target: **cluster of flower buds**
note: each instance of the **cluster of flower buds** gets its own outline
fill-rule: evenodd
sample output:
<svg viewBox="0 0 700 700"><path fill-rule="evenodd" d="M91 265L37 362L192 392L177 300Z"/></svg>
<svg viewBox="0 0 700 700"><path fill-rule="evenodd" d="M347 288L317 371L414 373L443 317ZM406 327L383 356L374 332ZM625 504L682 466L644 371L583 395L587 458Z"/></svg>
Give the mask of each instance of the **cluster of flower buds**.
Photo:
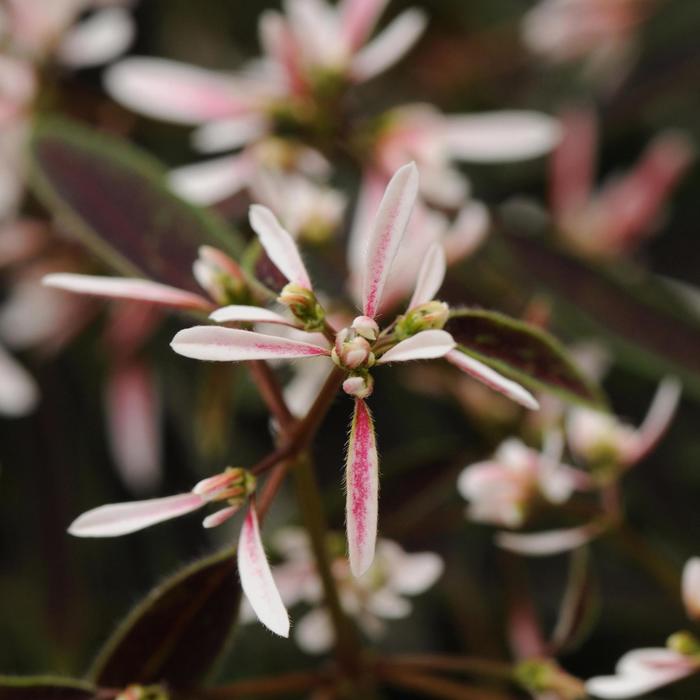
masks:
<svg viewBox="0 0 700 700"><path fill-rule="evenodd" d="M322 331L325 327L325 311L317 299L313 291L298 284L290 282L284 286L278 298L279 302L290 309L295 318L299 320L304 330L311 332L316 331Z"/></svg>

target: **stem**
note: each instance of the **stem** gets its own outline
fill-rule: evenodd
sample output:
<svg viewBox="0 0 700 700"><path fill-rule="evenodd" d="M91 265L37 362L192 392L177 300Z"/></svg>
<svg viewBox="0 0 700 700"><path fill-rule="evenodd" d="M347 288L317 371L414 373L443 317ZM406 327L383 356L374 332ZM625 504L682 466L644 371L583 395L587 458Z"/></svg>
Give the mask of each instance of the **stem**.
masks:
<svg viewBox="0 0 700 700"><path fill-rule="evenodd" d="M426 654L404 654L395 656L385 657L383 663L397 669L406 668L417 670L421 669L428 670L470 674L505 680L512 680L512 667L508 662L483 658L454 655Z"/></svg>
<svg viewBox="0 0 700 700"><path fill-rule="evenodd" d="M282 431L286 433L295 424L296 420L289 410L276 377L267 362L260 360L248 361L248 365L252 377L262 397L270 412L277 421Z"/></svg>
<svg viewBox="0 0 700 700"><path fill-rule="evenodd" d="M332 622L336 639L335 652L339 666L351 677L357 673L359 667L358 640L354 630L342 608L328 554L326 536L328 528L322 505L322 499L309 456L305 455L297 464L294 470L297 498L316 562L316 566L323 585L325 601Z"/></svg>
<svg viewBox="0 0 700 700"><path fill-rule="evenodd" d="M231 683L224 686L196 691L192 700L225 700L241 698L286 695L292 693L299 693L315 689L327 680L325 676L319 673L309 672L297 672L271 677L242 680Z"/></svg>

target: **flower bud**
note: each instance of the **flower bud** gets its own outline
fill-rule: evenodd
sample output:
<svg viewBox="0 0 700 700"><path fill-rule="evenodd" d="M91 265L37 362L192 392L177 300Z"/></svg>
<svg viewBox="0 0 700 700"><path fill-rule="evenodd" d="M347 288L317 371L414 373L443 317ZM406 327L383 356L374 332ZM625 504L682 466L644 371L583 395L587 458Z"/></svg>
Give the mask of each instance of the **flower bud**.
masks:
<svg viewBox="0 0 700 700"><path fill-rule="evenodd" d="M700 655L700 641L693 635L689 632L685 631L681 631L673 634L667 640L666 645L668 648L681 654L688 656L695 656Z"/></svg>
<svg viewBox="0 0 700 700"><path fill-rule="evenodd" d="M155 685L146 687L139 685L130 685L123 690L114 700L168 700L168 692L160 686Z"/></svg>
<svg viewBox="0 0 700 700"><path fill-rule="evenodd" d="M217 475L205 479L197 483L192 491L206 500L211 502L220 501L228 501L232 506L242 504L249 495L255 491L255 477L246 470L239 467L228 467L225 471Z"/></svg>
<svg viewBox="0 0 700 700"><path fill-rule="evenodd" d="M552 692L563 700L577 700L587 697L583 682L562 670L554 661L547 659L531 659L519 663L515 670L515 678L522 687L533 694Z"/></svg>
<svg viewBox="0 0 700 700"><path fill-rule="evenodd" d="M331 356L334 362L339 366L343 368L352 370L364 366L370 366L374 364L374 357L369 342L350 328L345 328L338 332L333 350Z"/></svg>
<svg viewBox="0 0 700 700"><path fill-rule="evenodd" d="M278 298L278 301L288 307L295 317L304 324L304 329L308 331L315 331L323 329L325 321L325 312L317 300L314 292L298 284L289 282L282 290Z"/></svg>
<svg viewBox="0 0 700 700"><path fill-rule="evenodd" d="M395 332L397 337L401 340L405 339L422 331L432 329L442 329L446 323L449 317L449 307L445 302L435 301L431 301L411 309L397 320Z"/></svg>
<svg viewBox="0 0 700 700"><path fill-rule="evenodd" d="M368 316L357 316L352 323L352 328L361 336L369 341L376 341L379 331L378 323Z"/></svg>
<svg viewBox="0 0 700 700"><path fill-rule="evenodd" d="M199 250L199 256L193 266L193 274L198 283L209 295L214 301L223 306L238 303L248 302L249 292L246 280L237 263L224 253L210 246L202 246Z"/></svg>
<svg viewBox="0 0 700 700"><path fill-rule="evenodd" d="M354 375L349 377L344 381L342 386L344 391L349 395L354 397L363 399L367 398L372 394L374 386L374 381L372 376L368 373L361 375Z"/></svg>

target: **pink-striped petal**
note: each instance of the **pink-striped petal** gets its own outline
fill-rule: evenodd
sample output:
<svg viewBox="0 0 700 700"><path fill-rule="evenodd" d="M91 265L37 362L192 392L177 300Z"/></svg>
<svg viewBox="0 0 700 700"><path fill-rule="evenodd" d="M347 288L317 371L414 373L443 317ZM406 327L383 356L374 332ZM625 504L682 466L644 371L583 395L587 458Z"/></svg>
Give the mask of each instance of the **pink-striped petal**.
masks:
<svg viewBox="0 0 700 700"><path fill-rule="evenodd" d="M456 347L456 343L450 334L442 330L424 330L400 342L385 353L377 360L377 364L384 364L394 362L402 362L415 360L440 358L446 355Z"/></svg>
<svg viewBox="0 0 700 700"><path fill-rule="evenodd" d="M204 518L202 524L204 528L209 529L217 527L226 522L236 514L240 510L240 506L236 505L223 508Z"/></svg>
<svg viewBox="0 0 700 700"><path fill-rule="evenodd" d="M213 307L212 303L200 295L148 280L129 278L123 278L65 273L54 273L43 276L42 285L80 294L123 300L139 301L178 308L208 311Z"/></svg>
<svg viewBox="0 0 700 700"><path fill-rule="evenodd" d="M683 570L682 581L682 597L685 608L689 617L695 620L700 619L700 557L693 557L686 562Z"/></svg>
<svg viewBox="0 0 700 700"><path fill-rule="evenodd" d="M257 515L252 503L246 515L239 539L237 561L242 588L253 610L260 621L273 632L285 638L289 636L290 623L288 614L274 581L261 540Z"/></svg>
<svg viewBox="0 0 700 700"><path fill-rule="evenodd" d="M129 12L123 8L115 7L107 7L96 12L69 30L59 45L57 51L57 57L62 64L75 68L91 67L107 63L126 51L133 40L135 32L134 22Z"/></svg>
<svg viewBox="0 0 700 700"><path fill-rule="evenodd" d="M230 76L179 62L157 58L130 57L113 65L105 72L104 79L105 88L112 97L126 107L144 115L175 123L196 124L228 117L250 111L252 107L252 96Z"/></svg>
<svg viewBox="0 0 700 700"><path fill-rule="evenodd" d="M171 346L175 352L186 357L208 361L243 361L261 359L290 359L328 355L329 351L325 348L301 341L244 330L212 326L197 326L179 331L173 339Z"/></svg>
<svg viewBox="0 0 700 700"><path fill-rule="evenodd" d="M443 283L446 271L446 262L444 249L440 243L434 243L427 252L418 274L416 285L413 295L408 305L409 310L416 307L433 300Z"/></svg>
<svg viewBox="0 0 700 700"><path fill-rule="evenodd" d="M142 361L134 360L113 368L108 379L105 398L108 433L111 450L119 473L123 480L134 493L140 494L157 486L161 478L160 403L153 373Z"/></svg>
<svg viewBox="0 0 700 700"><path fill-rule="evenodd" d="M231 323L236 322L281 324L288 326L297 327L297 324L285 317L271 310L260 307L241 305L229 305L218 309L211 313L209 318L218 323Z"/></svg>
<svg viewBox="0 0 700 700"><path fill-rule="evenodd" d="M626 456L626 460L630 464L636 463L649 453L658 443L668 428L674 416L680 397L682 388L680 382L672 377L665 377L659 386L646 416L642 424L636 432L636 438L633 442L633 447Z"/></svg>
<svg viewBox="0 0 700 700"><path fill-rule="evenodd" d="M495 541L498 546L504 549L528 556L549 556L565 552L583 546L601 533L602 527L597 523L590 523L585 526L534 533L500 532L496 534Z"/></svg>
<svg viewBox="0 0 700 700"><path fill-rule="evenodd" d="M347 46L352 50L356 49L364 44L372 32L380 16L383 12L388 0L341 0L339 8L341 32Z"/></svg>
<svg viewBox="0 0 700 700"><path fill-rule="evenodd" d="M204 505L205 499L191 492L169 497L105 505L89 511L78 517L67 530L70 534L80 537L109 537L125 535L192 512Z"/></svg>
<svg viewBox="0 0 700 700"><path fill-rule="evenodd" d="M453 350L444 356L449 362L495 391L499 392L517 403L531 410L539 409L539 403L532 394L519 384L507 378L476 359L459 350Z"/></svg>
<svg viewBox="0 0 700 700"><path fill-rule="evenodd" d="M176 168L170 171L168 177L170 185L174 191L182 197L194 203L202 205L210 205L224 200L236 194L246 187L254 170L254 162L247 152L235 155L217 158Z"/></svg>
<svg viewBox="0 0 700 700"><path fill-rule="evenodd" d="M365 401L356 398L346 460L346 524L350 565L353 575L357 577L365 573L371 565L374 558L377 530L378 504L378 459L373 420Z"/></svg>
<svg viewBox="0 0 700 700"><path fill-rule="evenodd" d="M380 308L382 295L392 264L402 240L417 196L419 177L415 163L410 163L397 170L388 185L378 211L366 250L363 290L363 315L374 318Z"/></svg>
<svg viewBox="0 0 700 700"><path fill-rule="evenodd" d="M447 117L444 136L447 150L453 158L474 162L495 163L532 158L547 154L560 140L560 128L556 120L542 113L526 111L500 111L480 114Z"/></svg>
<svg viewBox="0 0 700 700"><path fill-rule="evenodd" d="M384 30L357 52L351 62L351 77L358 82L369 80L389 68L401 59L412 47L417 41L425 29L427 22L427 17L423 12L414 8L405 11L389 24Z"/></svg>
<svg viewBox="0 0 700 700"><path fill-rule="evenodd" d="M258 236L262 245L271 261L289 281L311 290L312 286L298 248L293 238L280 224L276 217L268 208L261 205L252 205L250 209L250 224Z"/></svg>

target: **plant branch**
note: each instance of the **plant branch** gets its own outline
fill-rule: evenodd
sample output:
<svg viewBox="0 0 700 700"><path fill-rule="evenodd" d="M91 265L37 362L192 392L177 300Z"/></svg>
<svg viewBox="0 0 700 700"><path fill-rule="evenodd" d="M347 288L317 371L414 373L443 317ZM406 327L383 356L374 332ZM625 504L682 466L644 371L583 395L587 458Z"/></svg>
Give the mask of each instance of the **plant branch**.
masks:
<svg viewBox="0 0 700 700"><path fill-rule="evenodd" d="M401 654L382 658L384 663L395 668L404 668L469 674L507 680L512 679L512 666L508 662L483 658L455 655L427 654Z"/></svg>
<svg viewBox="0 0 700 700"><path fill-rule="evenodd" d="M189 700L233 700L239 698L274 696L286 695L290 693L299 693L317 688L327 680L326 675L316 672L297 672L277 676L236 681L224 686L200 690L193 693L194 697L188 694Z"/></svg>
<svg viewBox="0 0 700 700"><path fill-rule="evenodd" d="M247 363L254 381L264 402L273 416L277 421L283 433L287 433L296 422L286 403L279 383L268 363L262 360L254 360Z"/></svg>

